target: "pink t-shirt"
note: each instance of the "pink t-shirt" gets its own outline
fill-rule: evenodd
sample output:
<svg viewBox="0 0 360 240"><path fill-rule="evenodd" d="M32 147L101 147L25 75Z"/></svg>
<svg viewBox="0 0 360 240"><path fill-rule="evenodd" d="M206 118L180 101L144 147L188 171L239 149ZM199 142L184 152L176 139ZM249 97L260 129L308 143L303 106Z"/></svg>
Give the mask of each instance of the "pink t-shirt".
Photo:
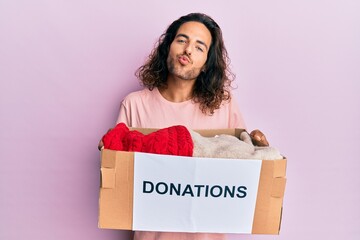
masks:
<svg viewBox="0 0 360 240"><path fill-rule="evenodd" d="M153 128L164 128L176 125L183 125L191 129L198 129L245 128L244 122L236 101L233 97L229 103L223 103L220 109L215 110L214 115L209 115L202 113L198 103L194 103L190 100L178 103L171 102L165 99L156 88L151 91L145 88L143 90L131 93L123 100L120 107L120 111L117 123L123 122L130 127Z"/></svg>
<svg viewBox="0 0 360 240"><path fill-rule="evenodd" d="M122 101L118 118L117 123L122 122L126 124L130 127L153 128L164 128L176 125L183 125L191 129L238 128L245 128L244 122L234 97L229 103L224 103L219 110L218 108L213 115L204 115L199 108L199 104L191 102L191 100L179 103L170 102L161 95L157 88L152 91L145 89L131 93ZM226 240L226 234L194 233L180 233L160 232L136 231L134 235L134 240Z"/></svg>

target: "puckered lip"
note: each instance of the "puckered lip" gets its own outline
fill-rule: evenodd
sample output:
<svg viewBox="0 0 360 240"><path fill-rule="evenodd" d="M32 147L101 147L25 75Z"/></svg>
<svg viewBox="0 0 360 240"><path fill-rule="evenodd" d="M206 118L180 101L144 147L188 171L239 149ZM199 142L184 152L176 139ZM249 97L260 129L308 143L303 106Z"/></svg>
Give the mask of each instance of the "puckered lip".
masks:
<svg viewBox="0 0 360 240"><path fill-rule="evenodd" d="M181 62L180 63L184 64L182 63L186 64L191 63L191 60L185 55L181 55L177 57L179 58L177 59Z"/></svg>

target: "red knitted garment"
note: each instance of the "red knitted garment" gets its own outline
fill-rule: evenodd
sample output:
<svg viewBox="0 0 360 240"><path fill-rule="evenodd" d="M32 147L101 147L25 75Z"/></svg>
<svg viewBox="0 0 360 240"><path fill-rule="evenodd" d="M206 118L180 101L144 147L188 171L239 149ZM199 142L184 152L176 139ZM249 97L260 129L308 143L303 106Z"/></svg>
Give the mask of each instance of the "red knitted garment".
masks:
<svg viewBox="0 0 360 240"><path fill-rule="evenodd" d="M193 152L193 142L190 133L186 127L179 125L161 129L147 135L145 135L137 131L130 131L124 123L118 123L116 127L108 132L102 139L105 149L108 149L122 151L127 151L151 153L172 155L185 156L192 156Z"/></svg>

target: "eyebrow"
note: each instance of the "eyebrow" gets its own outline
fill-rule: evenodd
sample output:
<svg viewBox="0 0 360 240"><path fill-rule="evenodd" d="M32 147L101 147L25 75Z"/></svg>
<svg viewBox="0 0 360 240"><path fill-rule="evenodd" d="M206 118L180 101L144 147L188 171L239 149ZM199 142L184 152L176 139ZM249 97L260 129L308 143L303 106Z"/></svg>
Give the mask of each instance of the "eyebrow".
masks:
<svg viewBox="0 0 360 240"><path fill-rule="evenodd" d="M204 42L200 40L196 40L196 42L202 45L207 49L208 49L208 47L205 42ZM185 34L181 34L181 33L175 36L177 37L174 38L183 37L187 39L190 39L188 38L190 37Z"/></svg>

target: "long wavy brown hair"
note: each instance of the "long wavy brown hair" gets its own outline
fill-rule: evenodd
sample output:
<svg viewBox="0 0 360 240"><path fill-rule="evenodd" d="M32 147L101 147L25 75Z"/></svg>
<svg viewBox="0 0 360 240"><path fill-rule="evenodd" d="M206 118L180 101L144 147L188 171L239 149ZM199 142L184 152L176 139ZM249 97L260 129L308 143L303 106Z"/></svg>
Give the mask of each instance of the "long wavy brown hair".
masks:
<svg viewBox="0 0 360 240"><path fill-rule="evenodd" d="M235 76L229 69L230 60L223 41L222 32L218 24L210 17L201 13L192 13L181 17L172 23L160 37L155 47L152 51L144 65L136 71L136 75L145 87L152 90L156 87L163 88L167 88L167 78L168 74L167 61L170 46L176 35L178 30L182 24L191 21L199 22L205 25L211 34L212 40L205 65L207 70L201 72L195 82L193 97L193 101L200 104L200 108L203 113L212 115L216 109L219 109L223 101L229 101L231 97L230 93L231 83Z"/></svg>

